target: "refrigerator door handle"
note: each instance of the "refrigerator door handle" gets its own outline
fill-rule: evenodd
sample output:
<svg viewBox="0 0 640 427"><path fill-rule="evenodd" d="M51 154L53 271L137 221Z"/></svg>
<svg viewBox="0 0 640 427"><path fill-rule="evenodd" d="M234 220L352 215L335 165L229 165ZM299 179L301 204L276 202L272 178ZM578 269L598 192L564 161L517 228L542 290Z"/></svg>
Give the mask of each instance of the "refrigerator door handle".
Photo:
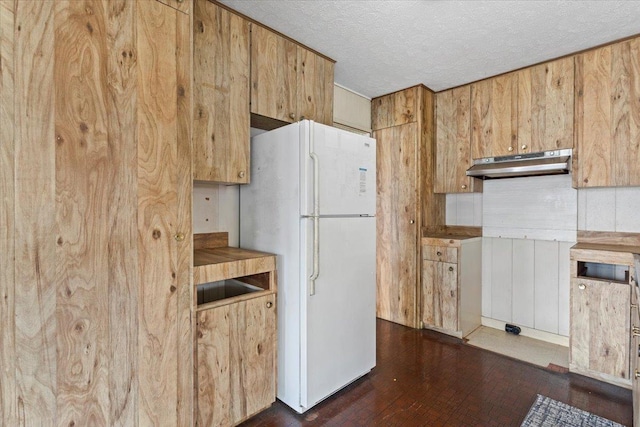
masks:
<svg viewBox="0 0 640 427"><path fill-rule="evenodd" d="M313 215L312 213L313 221L313 271L310 277L310 296L315 295L315 282L319 275L319 159L317 155L314 151L314 133L312 127L310 131L309 143L310 147L310 156L313 161Z"/></svg>

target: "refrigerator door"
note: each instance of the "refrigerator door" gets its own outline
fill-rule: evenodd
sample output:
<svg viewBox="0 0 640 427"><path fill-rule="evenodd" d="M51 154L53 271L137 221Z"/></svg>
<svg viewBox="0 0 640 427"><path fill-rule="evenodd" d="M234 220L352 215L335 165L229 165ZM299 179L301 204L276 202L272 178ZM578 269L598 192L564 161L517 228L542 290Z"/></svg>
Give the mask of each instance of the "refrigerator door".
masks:
<svg viewBox="0 0 640 427"><path fill-rule="evenodd" d="M301 413L368 372L375 366L376 350L375 328L376 310L376 233L376 222L374 217L320 218L320 230L319 275L315 284L315 294L310 296L311 288L308 278L311 274L312 260L313 219L303 219L303 246L308 248L302 259L306 260L301 283L308 283L301 291L301 324L307 326L301 329Z"/></svg>
<svg viewBox="0 0 640 427"><path fill-rule="evenodd" d="M302 215L314 215L314 173L318 175L319 215L375 215L376 205L376 140L371 138L310 121L300 121L301 141L304 147L301 169L302 188L301 209ZM315 153L316 161L313 157L312 153Z"/></svg>

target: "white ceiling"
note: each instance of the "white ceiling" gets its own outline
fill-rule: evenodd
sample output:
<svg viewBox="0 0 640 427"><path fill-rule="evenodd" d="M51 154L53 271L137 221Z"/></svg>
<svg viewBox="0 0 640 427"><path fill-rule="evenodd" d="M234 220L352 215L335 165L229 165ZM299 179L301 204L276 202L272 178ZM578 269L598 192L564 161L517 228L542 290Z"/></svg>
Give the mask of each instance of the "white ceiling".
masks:
<svg viewBox="0 0 640 427"><path fill-rule="evenodd" d="M234 9L336 60L335 82L370 98L422 83L436 92L640 33L640 1L534 1L360 0L218 0Z"/></svg>

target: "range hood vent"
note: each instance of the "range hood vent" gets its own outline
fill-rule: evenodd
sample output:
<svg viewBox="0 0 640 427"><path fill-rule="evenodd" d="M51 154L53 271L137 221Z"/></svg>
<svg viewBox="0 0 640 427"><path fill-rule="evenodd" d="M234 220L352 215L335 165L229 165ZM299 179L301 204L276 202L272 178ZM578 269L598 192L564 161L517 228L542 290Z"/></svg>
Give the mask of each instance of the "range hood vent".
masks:
<svg viewBox="0 0 640 427"><path fill-rule="evenodd" d="M567 174L571 171L571 161L572 149L557 150L508 156L492 157L474 160L473 166L466 171L466 175L482 179L489 179L532 176L542 175Z"/></svg>

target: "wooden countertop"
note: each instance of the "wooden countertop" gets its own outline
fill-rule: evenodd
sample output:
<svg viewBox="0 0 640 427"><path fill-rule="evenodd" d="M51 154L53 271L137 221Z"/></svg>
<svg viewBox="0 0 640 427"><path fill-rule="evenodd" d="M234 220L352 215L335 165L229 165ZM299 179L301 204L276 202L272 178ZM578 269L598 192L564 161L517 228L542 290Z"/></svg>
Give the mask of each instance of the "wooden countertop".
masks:
<svg viewBox="0 0 640 427"><path fill-rule="evenodd" d="M194 235L193 281L195 286L206 283L229 279L275 272L276 268L276 255L268 253L228 246L226 233L211 233ZM275 291L275 287L269 285L271 289ZM206 247L210 245L215 247Z"/></svg>
<svg viewBox="0 0 640 427"><path fill-rule="evenodd" d="M429 234L422 237L421 242L422 245L441 246L459 246L462 241L470 239L477 239L481 236L456 235L448 234Z"/></svg>
<svg viewBox="0 0 640 427"><path fill-rule="evenodd" d="M618 252L628 253L635 254L640 254L640 246L628 245L617 245L609 244L591 243L587 243L579 242L570 249L583 250L605 251Z"/></svg>

